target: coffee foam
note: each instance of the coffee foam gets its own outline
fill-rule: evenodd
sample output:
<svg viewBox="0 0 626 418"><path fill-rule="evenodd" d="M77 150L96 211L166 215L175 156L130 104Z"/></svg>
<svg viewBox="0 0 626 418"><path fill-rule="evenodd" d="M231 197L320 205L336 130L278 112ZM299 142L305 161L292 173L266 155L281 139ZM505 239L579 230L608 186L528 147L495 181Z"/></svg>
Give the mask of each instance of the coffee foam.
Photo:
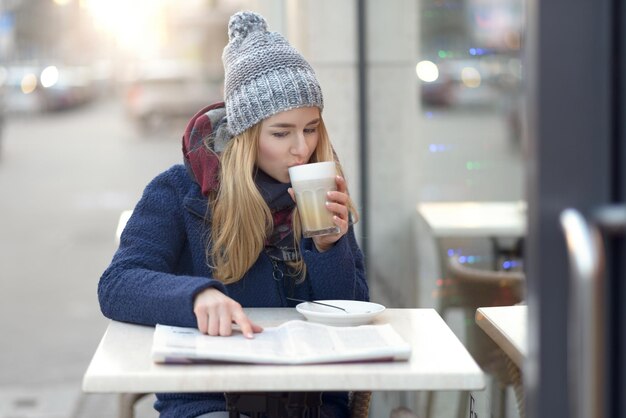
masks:
<svg viewBox="0 0 626 418"><path fill-rule="evenodd" d="M289 168L289 174L291 182L295 182L318 179L330 178L334 179L337 174L335 162L331 161L329 162L322 162L306 164L295 166Z"/></svg>

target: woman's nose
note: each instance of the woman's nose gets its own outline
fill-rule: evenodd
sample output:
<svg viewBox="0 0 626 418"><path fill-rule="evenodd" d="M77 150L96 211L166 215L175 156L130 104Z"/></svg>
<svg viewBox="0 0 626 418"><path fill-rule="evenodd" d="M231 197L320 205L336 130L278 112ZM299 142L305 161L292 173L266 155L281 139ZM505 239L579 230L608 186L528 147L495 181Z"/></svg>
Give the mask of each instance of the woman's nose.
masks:
<svg viewBox="0 0 626 418"><path fill-rule="evenodd" d="M304 156L308 154L309 150L308 144L307 143L303 134L298 134L296 137L295 141L292 146L291 151L293 155Z"/></svg>

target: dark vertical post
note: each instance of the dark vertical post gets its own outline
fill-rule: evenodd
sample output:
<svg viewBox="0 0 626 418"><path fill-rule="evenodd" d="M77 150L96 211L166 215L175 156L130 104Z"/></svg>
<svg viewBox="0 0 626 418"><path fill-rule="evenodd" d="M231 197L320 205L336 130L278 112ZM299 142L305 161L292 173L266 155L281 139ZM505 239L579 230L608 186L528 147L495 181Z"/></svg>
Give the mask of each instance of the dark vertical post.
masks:
<svg viewBox="0 0 626 418"><path fill-rule="evenodd" d="M606 344L612 348L608 362L609 366L607 371L611 376L608 386L611 400L607 409L611 416L620 417L626 416L626 399L623 395L623 391L626 386L626 363L623 354L626 349L626 308L624 304L626 297L626 284L624 278L626 274L626 239L623 232L615 240L612 254L614 274L608 276L607 293L611 298L609 302L610 308L608 316L610 322L608 332L612 337ZM614 95L612 107L613 111L613 166L615 171L613 175L614 180L614 202L620 204L626 209L626 196L626 79L626 29L624 24L626 17L626 6L622 0L613 0L612 23L612 36L613 42L611 53L613 60L613 68L612 79Z"/></svg>
<svg viewBox="0 0 626 418"><path fill-rule="evenodd" d="M366 49L367 45L366 38L366 0L357 0L357 39L358 55L357 59L358 71L358 122L359 150L360 202L361 232L361 247L368 267L368 227L369 219L368 215L369 203L369 176L368 151L367 100L368 96L367 85L367 74Z"/></svg>
<svg viewBox="0 0 626 418"><path fill-rule="evenodd" d="M577 411L569 408L567 356L568 296L571 284L563 234L558 227L558 216L566 207L576 208L587 216L593 209L612 201L611 177L613 125L612 77L613 67L611 55L612 29L611 4L617 0L598 0L591 2L580 0L527 0L527 18L525 76L529 96L528 109L529 121L527 175L529 222L527 249L527 265L529 320L528 324L529 358L524 368L528 416L540 418L576 416Z"/></svg>

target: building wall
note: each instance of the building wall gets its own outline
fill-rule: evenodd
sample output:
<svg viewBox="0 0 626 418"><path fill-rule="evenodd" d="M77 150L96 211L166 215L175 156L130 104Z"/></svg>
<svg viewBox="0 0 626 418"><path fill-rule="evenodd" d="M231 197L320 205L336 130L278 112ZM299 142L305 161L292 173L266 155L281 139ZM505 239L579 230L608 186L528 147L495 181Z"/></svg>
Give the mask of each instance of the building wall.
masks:
<svg viewBox="0 0 626 418"><path fill-rule="evenodd" d="M406 1L384 2L372 0L366 2L367 26L367 41L369 169L369 200L367 205L369 222L369 275L372 288L372 296L380 300L388 307L415 307L415 276L412 263L413 237L411 226L419 189L420 168L416 160L419 150L419 135L417 123L419 114L418 87L414 69L418 52L418 3Z"/></svg>

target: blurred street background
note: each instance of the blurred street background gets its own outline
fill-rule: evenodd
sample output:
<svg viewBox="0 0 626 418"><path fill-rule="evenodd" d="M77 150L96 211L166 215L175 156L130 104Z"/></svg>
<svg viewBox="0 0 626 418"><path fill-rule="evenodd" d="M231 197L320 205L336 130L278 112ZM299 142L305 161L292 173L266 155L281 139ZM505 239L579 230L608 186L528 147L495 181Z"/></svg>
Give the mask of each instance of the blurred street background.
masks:
<svg viewBox="0 0 626 418"><path fill-rule="evenodd" d="M370 85L369 160L366 165L359 157L360 138L357 128L358 93L356 85L355 2L312 1L106 0L0 0L0 311L0 418L26 418L115 417L117 404L114 395L82 395L80 382L108 322L99 311L96 291L98 280L116 250L115 231L120 212L133 207L146 184L158 173L182 160L180 139L187 119L203 105L222 99L222 49L227 40L226 23L234 10L255 9L267 16L270 28L285 33L312 63L325 90L325 118L346 171L351 191L366 219L359 227L362 242L367 245L372 299L391 307L433 307L435 280L416 286L411 224L417 202L465 200L522 201L523 195L520 34L521 30L521 1L479 2L470 0L369 2L371 20ZM484 242L451 246L452 250L488 264ZM455 394L437 397L438 416L454 416L457 407L448 402ZM415 408L413 401L391 397L380 400L381 418L401 402ZM150 397L138 405L138 418L155 417ZM454 331L463 327L454 316L449 322ZM366 175L369 201L361 200ZM485 394L476 393L477 403L486 405ZM388 27L405 28L389 35Z"/></svg>
<svg viewBox="0 0 626 418"><path fill-rule="evenodd" d="M99 311L96 295L96 282L115 250L115 228L121 210L133 207L146 183L157 173L180 160L178 133L164 133L143 137L126 121L120 103L109 97L61 114L44 114L9 119L5 128L0 170L0 214L0 265L2 269L2 290L0 294L0 321L2 354L0 358L0 417L34 416L71 417L80 399L81 378L106 326L106 321ZM111 408L116 406L112 397Z"/></svg>

